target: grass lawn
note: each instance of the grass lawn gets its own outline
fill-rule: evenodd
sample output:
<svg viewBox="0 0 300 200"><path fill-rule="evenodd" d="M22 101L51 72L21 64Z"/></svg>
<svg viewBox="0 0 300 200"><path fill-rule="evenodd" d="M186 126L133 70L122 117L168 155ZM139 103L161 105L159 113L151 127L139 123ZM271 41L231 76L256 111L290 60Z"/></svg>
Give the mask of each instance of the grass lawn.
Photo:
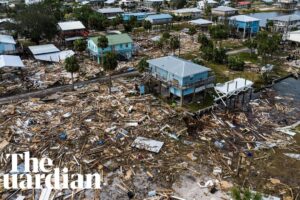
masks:
<svg viewBox="0 0 300 200"><path fill-rule="evenodd" d="M227 49L233 50L234 49L238 49L244 47L242 43L242 42L235 40L225 40L221 42L221 46Z"/></svg>
<svg viewBox="0 0 300 200"><path fill-rule="evenodd" d="M255 64L260 64L260 60L258 59L257 55L252 54L251 56L251 53L243 52L241 53L234 55L240 57L243 61L247 62L247 61L252 63Z"/></svg>

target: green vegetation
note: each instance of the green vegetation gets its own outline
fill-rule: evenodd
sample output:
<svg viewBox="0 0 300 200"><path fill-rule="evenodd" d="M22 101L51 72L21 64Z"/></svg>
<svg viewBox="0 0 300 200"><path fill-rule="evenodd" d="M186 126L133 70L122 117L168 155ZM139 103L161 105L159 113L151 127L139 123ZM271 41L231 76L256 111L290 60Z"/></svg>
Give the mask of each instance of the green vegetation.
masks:
<svg viewBox="0 0 300 200"><path fill-rule="evenodd" d="M76 51L80 51L81 52L85 50L87 45L86 46L86 41L81 39L78 39L73 42L74 48Z"/></svg>
<svg viewBox="0 0 300 200"><path fill-rule="evenodd" d="M98 48L101 48L101 65L103 68L103 60L104 62L103 55L104 57L103 53L103 49L107 48L108 46L108 41L107 37L102 35L102 36L99 37L97 41L97 44Z"/></svg>
<svg viewBox="0 0 300 200"><path fill-rule="evenodd" d="M233 187L231 190L231 195L234 200L262 200L262 195L260 193L256 193L252 192L248 189L241 189L237 187Z"/></svg>
<svg viewBox="0 0 300 200"><path fill-rule="evenodd" d="M219 24L215 26L210 26L209 28L209 32L212 38L212 39L219 40L227 39L229 36L229 32L230 30L228 26L221 24Z"/></svg>
<svg viewBox="0 0 300 200"><path fill-rule="evenodd" d="M75 56L71 56L73 57L68 57L65 61L65 67L66 71L71 73L72 87L73 91L74 89L74 80L73 73L74 73L78 72L80 67L77 60Z"/></svg>
<svg viewBox="0 0 300 200"><path fill-rule="evenodd" d="M177 48L178 50L180 47L180 42L178 37L174 36L173 35L170 39L169 44L170 44L170 48L172 51L174 55Z"/></svg>
<svg viewBox="0 0 300 200"><path fill-rule="evenodd" d="M138 71L141 73L142 73L148 69L149 65L147 62L147 57L143 57L139 62L137 66Z"/></svg>
<svg viewBox="0 0 300 200"><path fill-rule="evenodd" d="M57 24L58 20L53 13L57 8L53 6L49 6L48 4L44 3L40 3L36 4L33 4L25 7L17 12L12 18L18 23L8 25L8 28L17 32L21 35L31 39L34 42L39 43L40 40L44 39L49 40L53 39L57 32Z"/></svg>
<svg viewBox="0 0 300 200"><path fill-rule="evenodd" d="M204 94L202 94L204 99L202 99L201 98L200 103L194 102L184 105L184 109L185 108L192 112L196 112L200 110L208 107L213 105L214 101L214 100L213 96L209 93L207 93L204 98Z"/></svg>
<svg viewBox="0 0 300 200"><path fill-rule="evenodd" d="M145 20L143 23L143 25L144 29L150 31L152 27L152 25L150 21Z"/></svg>
<svg viewBox="0 0 300 200"><path fill-rule="evenodd" d="M243 60L244 59L239 58L241 57L235 56L231 56L228 58L228 62L227 64L230 69L237 71L243 71L245 66L245 64Z"/></svg>
<svg viewBox="0 0 300 200"><path fill-rule="evenodd" d="M108 52L105 56L103 60L104 60L103 65L104 70L107 72L108 72L109 76L109 94L111 94L112 81L111 78L111 72L115 70L117 68L118 64L117 58L117 54L113 52Z"/></svg>

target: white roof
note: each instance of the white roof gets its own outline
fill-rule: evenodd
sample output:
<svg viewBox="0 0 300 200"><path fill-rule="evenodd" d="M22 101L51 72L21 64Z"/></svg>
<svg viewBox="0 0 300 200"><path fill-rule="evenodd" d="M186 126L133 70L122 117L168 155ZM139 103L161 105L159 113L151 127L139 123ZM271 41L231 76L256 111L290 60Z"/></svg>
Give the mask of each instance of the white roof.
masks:
<svg viewBox="0 0 300 200"><path fill-rule="evenodd" d="M8 22L13 23L14 23L14 20L10 18L2 18L4 19L0 19L0 23Z"/></svg>
<svg viewBox="0 0 300 200"><path fill-rule="evenodd" d="M286 37L287 40L296 42L300 43L300 30L296 31L289 32L287 35L287 39Z"/></svg>
<svg viewBox="0 0 300 200"><path fill-rule="evenodd" d="M218 6L218 7L211 9L214 11L224 11L222 12L231 11L237 11L238 9L226 6Z"/></svg>
<svg viewBox="0 0 300 200"><path fill-rule="evenodd" d="M292 14L290 15L278 16L270 19L270 20L281 21L287 22L290 21L299 21L300 19L300 15Z"/></svg>
<svg viewBox="0 0 300 200"><path fill-rule="evenodd" d="M202 2L205 3L212 4L216 4L219 2L212 0L200 0L202 1L198 1L198 3Z"/></svg>
<svg viewBox="0 0 300 200"><path fill-rule="evenodd" d="M5 55L0 55L0 68L7 67L24 67L24 65L19 56Z"/></svg>
<svg viewBox="0 0 300 200"><path fill-rule="evenodd" d="M69 57L73 56L75 54L74 51L70 50L65 50L67 51L64 51L52 53L37 55L33 56L35 57L35 59L44 61L53 62L59 62L64 60Z"/></svg>
<svg viewBox="0 0 300 200"><path fill-rule="evenodd" d="M167 57L163 57L155 59L148 60L147 62L152 65L156 66L168 72L176 75L180 77L185 77L196 74L204 72L211 71L209 68L205 67L183 59L173 56L165 56Z"/></svg>
<svg viewBox="0 0 300 200"><path fill-rule="evenodd" d="M35 55L44 54L58 52L60 51L55 45L51 44L47 44L43 45L31 46L28 47L29 49L32 53L33 54Z"/></svg>
<svg viewBox="0 0 300 200"><path fill-rule="evenodd" d="M0 43L17 44L16 43L13 37L9 35L0 35Z"/></svg>
<svg viewBox="0 0 300 200"><path fill-rule="evenodd" d="M65 22L59 22L58 25L62 31L75 30L81 29L85 29L85 27L82 23L81 21L69 21Z"/></svg>
<svg viewBox="0 0 300 200"><path fill-rule="evenodd" d="M185 8L179 9L172 11L175 13L190 13L193 12L191 13L195 12L193 13L201 12L201 10L196 7L194 8Z"/></svg>
<svg viewBox="0 0 300 200"><path fill-rule="evenodd" d="M103 3L108 4L112 4L116 2L116 0L107 0Z"/></svg>
<svg viewBox="0 0 300 200"><path fill-rule="evenodd" d="M203 19L199 18L201 19L199 19L188 21L191 23L197 25L208 25L213 23L213 22L209 20Z"/></svg>
<svg viewBox="0 0 300 200"><path fill-rule="evenodd" d="M238 15L230 17L231 20L233 20L245 22L249 22L260 21L260 19L252 17L245 15Z"/></svg>
<svg viewBox="0 0 300 200"><path fill-rule="evenodd" d="M110 7L108 8L97 9L99 10L97 11L103 14L112 13L123 13L124 11L120 8L116 7L118 8L114 8Z"/></svg>
<svg viewBox="0 0 300 200"><path fill-rule="evenodd" d="M239 92L243 90L252 86L253 84L253 82L249 80L247 80L243 78L236 78L236 79L226 82L223 84L219 84L221 83L216 84L215 89L217 91L225 95L231 94L237 92Z"/></svg>

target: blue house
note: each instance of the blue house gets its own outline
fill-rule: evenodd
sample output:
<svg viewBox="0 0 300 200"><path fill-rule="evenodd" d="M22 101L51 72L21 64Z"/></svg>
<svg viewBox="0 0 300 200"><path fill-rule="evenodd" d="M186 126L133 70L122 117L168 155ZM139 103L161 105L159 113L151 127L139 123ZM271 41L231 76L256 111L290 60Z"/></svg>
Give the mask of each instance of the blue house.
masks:
<svg viewBox="0 0 300 200"><path fill-rule="evenodd" d="M111 52L115 52L120 55L126 58L126 59L130 59L132 57L133 49L133 41L129 35L127 34L116 34L114 35L106 35L106 36L108 40L108 46L107 48L101 49L98 45L98 38L100 37L93 37L88 39L88 47L87 47L90 53L90 55L97 59L97 62L100 63L101 53L106 54L104 53Z"/></svg>
<svg viewBox="0 0 300 200"><path fill-rule="evenodd" d="M16 52L16 46L15 48L16 43L12 36L6 35L0 35L0 54L11 54Z"/></svg>
<svg viewBox="0 0 300 200"><path fill-rule="evenodd" d="M145 18L145 20L149 21L153 24L167 24L172 22L172 18L174 18L169 14L154 14L156 15L151 15Z"/></svg>
<svg viewBox="0 0 300 200"><path fill-rule="evenodd" d="M173 56L168 56L159 58L148 60L149 68L151 75L156 79L163 83L163 85L169 94L171 94L180 98L180 104L182 105L185 96L191 95L195 96L195 94L203 91L207 88L213 87L214 78L211 74L211 69L177 57Z"/></svg>
<svg viewBox="0 0 300 200"><path fill-rule="evenodd" d="M232 25L236 27L238 31L242 31L243 33L243 38L245 38L246 34L251 35L257 34L259 31L259 23L260 19L259 19L245 15L236 15L238 16L234 16L230 17L229 22Z"/></svg>
<svg viewBox="0 0 300 200"><path fill-rule="evenodd" d="M138 12L136 13L126 13L122 14L123 20L125 21L129 21L132 17L136 17L137 21L142 21L147 17L150 15L152 15L156 13L146 12Z"/></svg>

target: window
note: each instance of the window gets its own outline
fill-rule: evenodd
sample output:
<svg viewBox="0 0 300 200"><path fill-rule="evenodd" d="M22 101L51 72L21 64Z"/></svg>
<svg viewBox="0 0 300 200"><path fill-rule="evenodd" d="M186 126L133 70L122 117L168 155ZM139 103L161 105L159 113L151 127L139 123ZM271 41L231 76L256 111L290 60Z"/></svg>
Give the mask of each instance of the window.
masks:
<svg viewBox="0 0 300 200"><path fill-rule="evenodd" d="M124 46L126 46L127 49L129 45L128 43Z"/></svg>

